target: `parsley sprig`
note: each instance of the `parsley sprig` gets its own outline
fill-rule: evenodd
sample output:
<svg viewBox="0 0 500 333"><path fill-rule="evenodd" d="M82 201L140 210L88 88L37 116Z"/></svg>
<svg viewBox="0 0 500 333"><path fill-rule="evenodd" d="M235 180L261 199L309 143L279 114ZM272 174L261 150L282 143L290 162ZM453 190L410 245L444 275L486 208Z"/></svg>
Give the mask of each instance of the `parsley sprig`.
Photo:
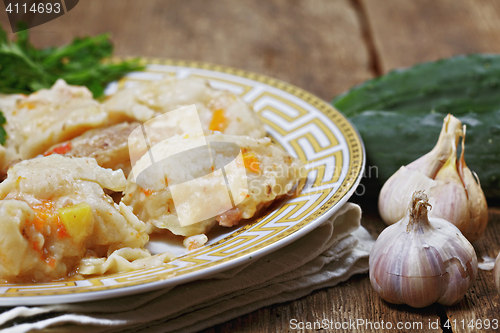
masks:
<svg viewBox="0 0 500 333"><path fill-rule="evenodd" d="M59 47L52 47L37 49L29 42L28 30L18 32L16 41L9 41L6 32L0 25L0 93L21 93L28 94L43 88L50 88L59 77L63 79L69 84L89 87L95 98L102 96L107 83L118 79L128 72L144 69L139 60L134 59L116 63L102 61L112 56L113 47L108 34L104 34L91 37L75 38L70 44Z"/></svg>
<svg viewBox="0 0 500 333"><path fill-rule="evenodd" d="M0 93L10 94L15 93L29 94L43 88L50 88L58 78L62 78L70 85L86 86L93 94L94 98L100 98L104 93L104 89L108 83L118 79L128 72L140 70L144 68L139 59L133 59L116 63L104 61L112 56L113 46L109 38L109 34L103 34L92 37L75 38L70 44L59 47L50 47L38 49L33 46L29 40L28 30L24 30L17 33L16 41L10 41L5 30L0 26ZM3 127L6 121L0 110L0 144L4 145L6 138L6 133Z"/></svg>

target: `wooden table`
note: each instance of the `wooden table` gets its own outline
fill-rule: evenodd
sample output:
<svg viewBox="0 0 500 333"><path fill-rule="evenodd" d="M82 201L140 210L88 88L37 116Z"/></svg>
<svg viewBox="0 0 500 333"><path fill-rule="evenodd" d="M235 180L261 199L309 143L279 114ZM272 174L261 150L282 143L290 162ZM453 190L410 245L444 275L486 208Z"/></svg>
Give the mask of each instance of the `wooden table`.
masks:
<svg viewBox="0 0 500 333"><path fill-rule="evenodd" d="M326 100L367 79L387 72L393 69L463 53L500 53L500 0L419 0L411 1L389 0L211 0L82 0L72 11L60 18L30 30L35 46L67 44L74 36L111 32L117 55L131 55L199 60L237 67L273 76L308 90ZM405 330L411 332L430 331L427 327L429 321L443 323L447 320L499 319L500 296L495 290L491 271L480 271L475 285L460 303L452 307L435 305L422 309L391 305L381 300L371 288L367 275L356 276L336 287L317 291L306 297L292 302L267 307L209 329L204 332L288 332L290 320L307 321L324 320L344 321L363 319L371 321L412 322L423 322L425 328ZM478 253L494 257L500 250L500 208L490 208L490 221L485 236L475 244ZM377 213L375 200L361 197L351 199L359 203L364 210L363 225L376 236L384 227ZM0 12L0 22L7 28L6 12ZM453 331L476 331L467 328ZM449 331L445 327L433 331ZM498 201L491 206L500 207Z"/></svg>

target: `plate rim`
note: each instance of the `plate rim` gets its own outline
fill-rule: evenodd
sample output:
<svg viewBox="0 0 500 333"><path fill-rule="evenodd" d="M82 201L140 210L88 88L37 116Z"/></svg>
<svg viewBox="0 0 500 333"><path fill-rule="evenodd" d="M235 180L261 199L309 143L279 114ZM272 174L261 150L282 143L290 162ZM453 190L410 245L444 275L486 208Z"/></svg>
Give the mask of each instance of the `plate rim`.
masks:
<svg viewBox="0 0 500 333"><path fill-rule="evenodd" d="M311 221L304 226L280 239L260 247L249 254L244 254L226 261L191 272L163 279L124 286L110 287L108 289L88 291L77 291L48 295L9 296L4 294L0 294L0 306L43 305L65 303L87 302L133 295L176 286L189 283L239 266L245 263L251 263L262 257L290 244L312 231L338 211L346 203L356 190L363 176L366 162L366 155L364 143L357 129L348 118L328 102L305 90L294 85L266 75L233 67L205 62L177 59L142 57L112 57L109 62L119 62L124 60L137 59L144 65L160 65L192 68L205 70L232 75L259 82L286 92L308 103L327 117L337 126L342 133L349 151L350 161L348 173L340 186L330 199L321 206L326 206L336 196L340 189L346 185L346 180L354 178L343 193L342 197L333 203L317 216L311 217ZM353 138L360 147L357 174L349 177L349 173L353 173L352 166L353 155L349 141L340 127L340 122L333 120L333 113L355 133ZM22 284L0 284L0 287L5 286ZM325 108L332 114L326 113Z"/></svg>

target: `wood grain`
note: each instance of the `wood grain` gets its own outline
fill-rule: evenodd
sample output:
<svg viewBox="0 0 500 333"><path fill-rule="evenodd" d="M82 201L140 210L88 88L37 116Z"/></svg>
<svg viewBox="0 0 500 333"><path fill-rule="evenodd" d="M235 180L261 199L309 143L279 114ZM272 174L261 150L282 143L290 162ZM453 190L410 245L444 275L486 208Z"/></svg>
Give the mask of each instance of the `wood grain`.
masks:
<svg viewBox="0 0 500 333"><path fill-rule="evenodd" d="M402 67L407 67L419 62L429 61L460 54L481 53L500 53L500 2L496 0L419 0L411 1L389 0L359 0L367 14L368 23L373 37L376 51L378 55L379 66L383 72Z"/></svg>
<svg viewBox="0 0 500 333"><path fill-rule="evenodd" d="M407 306L396 306L385 302L374 293L366 275L358 275L353 277L348 281L333 288L319 290L304 298L291 302L279 304L261 309L222 324L203 331L203 333L228 332L284 332L297 331L292 329L291 320L295 319L299 322L319 322L318 326L322 325L321 332L380 332L376 325L383 322L384 327L388 327L390 321L393 332L441 332L441 329L435 330L429 328L429 322L440 322L436 305L422 309L414 309ZM411 329L397 329L398 323L410 325ZM306 329L298 331L309 332L317 332L318 329ZM344 323L344 328L334 325L340 325ZM363 320L358 327L358 320ZM328 322L325 327L324 319Z"/></svg>
<svg viewBox="0 0 500 333"><path fill-rule="evenodd" d="M321 0L286 1L230 0L171 0L167 1L105 0L83 0L71 11L62 17L30 30L35 46L58 45L67 43L76 36L110 32L116 46L116 55L162 57L204 61L246 69L278 78L308 90L326 100L371 77L368 53L363 40L355 11L348 0L331 1ZM6 16L3 11L0 21L6 27Z"/></svg>

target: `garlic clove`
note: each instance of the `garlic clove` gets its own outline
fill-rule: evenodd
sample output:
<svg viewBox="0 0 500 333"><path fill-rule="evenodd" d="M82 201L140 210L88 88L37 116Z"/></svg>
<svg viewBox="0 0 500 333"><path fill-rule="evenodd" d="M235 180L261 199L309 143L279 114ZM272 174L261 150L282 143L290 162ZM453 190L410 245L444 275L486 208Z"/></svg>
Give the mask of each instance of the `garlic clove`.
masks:
<svg viewBox="0 0 500 333"><path fill-rule="evenodd" d="M477 274L477 258L473 247L454 225L443 219L434 217L429 217L427 211L429 205L427 197L421 190L413 194L409 208L404 217L399 222L388 227L380 234L370 254L369 263L371 284L380 296L387 301L396 304L407 304L414 307L424 307L437 302L446 305L451 305L459 301L473 283Z"/></svg>
<svg viewBox="0 0 500 333"><path fill-rule="evenodd" d="M459 138L461 134L461 120L449 114L444 118L442 129L439 136L438 141L435 146L430 152L407 165L408 168L412 170L416 170L428 177L434 179L437 173L445 163L452 153L452 149L457 146Z"/></svg>
<svg viewBox="0 0 500 333"><path fill-rule="evenodd" d="M389 225L393 224L403 218L407 204L410 200L413 192L419 190L423 190L430 194L430 189L440 184L433 182L433 180L453 153L456 159L456 146L462 133L461 124L460 120L450 114L445 117L440 135L437 144L430 152L404 167L402 167L393 175L387 180L381 190L379 198L379 212L384 222Z"/></svg>
<svg viewBox="0 0 500 333"><path fill-rule="evenodd" d="M429 191L430 203L433 207L430 216L442 218L453 223L463 232L466 230L469 222L469 205L466 191L458 172L456 165L456 149L453 145L452 152L444 165L438 172L435 178L437 185Z"/></svg>
<svg viewBox="0 0 500 333"><path fill-rule="evenodd" d="M411 194L412 193L418 190L423 190L427 192L435 186L435 181L432 179L415 170L412 170L407 167L403 166L385 183L379 197L379 203L378 207L381 217L386 224L390 225L395 223L402 219L407 209L407 203L409 202Z"/></svg>
<svg viewBox="0 0 500 333"><path fill-rule="evenodd" d="M464 124L463 128L462 149L461 156L458 162L458 171L465 189L468 200L469 216L469 221L465 227L460 229L469 241L473 242L482 236L486 228L488 221L488 208L485 196L480 185L479 179L476 174L471 171L466 165L464 156L465 148L464 142L465 142L466 127Z"/></svg>

